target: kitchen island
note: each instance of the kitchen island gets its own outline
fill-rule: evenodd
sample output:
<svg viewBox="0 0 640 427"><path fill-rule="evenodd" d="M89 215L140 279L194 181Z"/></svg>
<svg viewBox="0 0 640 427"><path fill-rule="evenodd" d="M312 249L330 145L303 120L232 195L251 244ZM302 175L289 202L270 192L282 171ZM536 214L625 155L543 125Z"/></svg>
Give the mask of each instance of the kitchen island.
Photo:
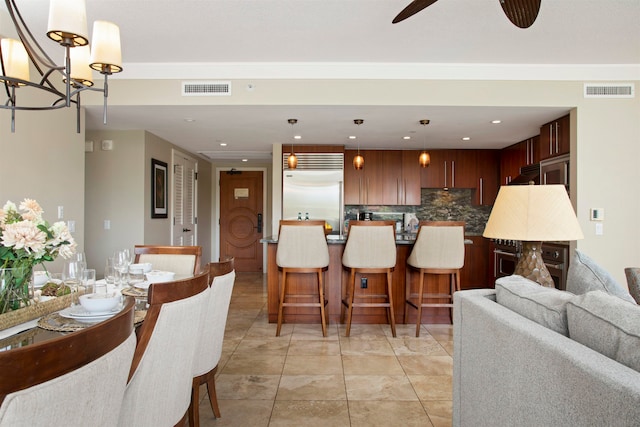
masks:
<svg viewBox="0 0 640 427"><path fill-rule="evenodd" d="M329 235L327 240L330 260L328 269L325 273L325 297L327 301L326 311L328 322L340 322L343 283L347 284L349 273L342 265L342 256L347 237ZM488 240L478 235L465 235L465 265L461 275L462 289L489 287L487 269L489 261L489 253ZM396 322L401 324L404 320L405 306L405 282L410 277L412 285L417 289L418 273L406 265L406 261L413 247L416 234L398 234L396 240L396 265L393 275L393 297ZM277 237L271 236L261 240L267 247L267 267L268 315L270 323L277 323L279 283L281 274L276 263ZM292 291L298 294L310 294L310 300L317 297L317 284L315 275L305 274L288 274L288 285ZM301 307L286 307L284 313L285 323L320 323L319 309L315 308ZM358 308L353 311L353 323L387 323L386 310L381 308ZM359 289L361 293L377 294L384 293L384 275L357 274L356 279L356 287L360 282L360 277L368 277L368 289ZM423 309L422 323L450 323L449 308L437 308L435 309ZM428 276L425 292L441 293L447 291L449 285L446 277ZM406 321L410 323L415 323L416 310L410 309Z"/></svg>

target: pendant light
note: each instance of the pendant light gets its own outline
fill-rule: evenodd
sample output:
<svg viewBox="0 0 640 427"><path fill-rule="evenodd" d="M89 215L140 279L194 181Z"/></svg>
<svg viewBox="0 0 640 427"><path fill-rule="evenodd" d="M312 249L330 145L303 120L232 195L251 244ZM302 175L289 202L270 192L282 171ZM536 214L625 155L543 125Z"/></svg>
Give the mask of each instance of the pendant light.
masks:
<svg viewBox="0 0 640 427"><path fill-rule="evenodd" d="M419 163L422 168L425 168L429 166L430 162L430 156L428 152L426 150L426 141L427 137L425 132L425 142L423 147L423 151L421 153L419 157ZM427 119L424 119L419 121L420 124L424 126L428 125L431 121Z"/></svg>
<svg viewBox="0 0 640 427"><path fill-rule="evenodd" d="M363 156L360 155L359 146L359 142L358 140L357 147L357 154L354 158L353 161L353 165L354 169L359 170L363 169L364 165L364 160ZM363 123L363 119L356 119L355 118L354 123L359 126Z"/></svg>
<svg viewBox="0 0 640 427"><path fill-rule="evenodd" d="M297 156L295 155L293 147L293 134L292 136L291 151L289 155L287 160L287 164L289 169L296 169L298 162ZM288 119L288 123L292 125L292 129L297 122L297 119Z"/></svg>

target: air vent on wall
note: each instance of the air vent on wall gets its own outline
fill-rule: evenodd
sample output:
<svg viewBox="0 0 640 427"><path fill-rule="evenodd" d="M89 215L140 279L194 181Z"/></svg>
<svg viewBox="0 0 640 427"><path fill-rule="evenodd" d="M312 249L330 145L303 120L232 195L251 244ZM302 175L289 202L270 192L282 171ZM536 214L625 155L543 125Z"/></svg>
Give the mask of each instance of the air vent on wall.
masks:
<svg viewBox="0 0 640 427"><path fill-rule="evenodd" d="M600 84L592 83L588 83L584 85L584 98L634 98L634 83L611 83L607 84L599 83Z"/></svg>
<svg viewBox="0 0 640 427"><path fill-rule="evenodd" d="M227 81L189 81L187 82L182 82L182 96L227 96L231 95L231 82Z"/></svg>
<svg viewBox="0 0 640 427"><path fill-rule="evenodd" d="M343 170L344 162L344 153L295 153L298 159L298 163L296 169L327 170ZM283 171L288 169L287 159L290 152L285 145L283 148Z"/></svg>

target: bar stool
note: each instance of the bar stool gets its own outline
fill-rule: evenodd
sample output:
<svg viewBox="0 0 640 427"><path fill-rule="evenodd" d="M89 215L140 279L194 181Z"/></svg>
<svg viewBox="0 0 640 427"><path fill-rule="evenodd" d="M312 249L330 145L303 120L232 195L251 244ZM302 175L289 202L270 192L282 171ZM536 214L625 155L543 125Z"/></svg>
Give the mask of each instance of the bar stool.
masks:
<svg viewBox="0 0 640 427"><path fill-rule="evenodd" d="M282 282L280 289L277 329L276 336L280 335L283 318L284 307L319 307L321 318L323 336L326 336L325 306L327 302L324 296L323 272L328 269L329 261L328 247L324 230L325 220L309 220L305 221L289 220L281 220L276 255L276 263L282 272ZM288 293L287 286L287 273L312 273L317 274L318 288L318 302L285 302L285 299L309 298L310 294L302 294Z"/></svg>
<svg viewBox="0 0 640 427"><path fill-rule="evenodd" d="M353 311L353 307L383 307L387 309L387 316L394 338L396 334L394 309L393 305L392 276L396 263L395 221L350 221L347 240L342 259L343 266L351 271L345 295L342 301L341 320L344 321L344 311L347 307L347 321L346 336L349 337ZM359 273L386 274L386 293L380 295L370 294L365 291L356 295L355 277ZM375 302L371 300L383 300Z"/></svg>
<svg viewBox="0 0 640 427"><path fill-rule="evenodd" d="M409 279L406 280L405 324L409 305L417 309L416 336L419 337L423 307L453 307L453 293L460 290L460 271L464 264L465 249L464 244L464 221L421 221L418 235L411 253L406 263L411 267L418 270L420 278L417 293L411 293L411 284ZM449 275L450 288L449 293L424 293L424 279L426 274L440 275L445 274ZM423 300L448 299L448 303L438 302L427 303Z"/></svg>

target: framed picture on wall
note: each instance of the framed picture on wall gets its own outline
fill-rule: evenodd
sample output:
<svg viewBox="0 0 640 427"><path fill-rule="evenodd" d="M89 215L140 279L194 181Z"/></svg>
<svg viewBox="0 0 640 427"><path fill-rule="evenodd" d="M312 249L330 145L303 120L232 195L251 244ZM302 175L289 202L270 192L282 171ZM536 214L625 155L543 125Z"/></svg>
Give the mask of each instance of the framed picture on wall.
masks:
<svg viewBox="0 0 640 427"><path fill-rule="evenodd" d="M167 163L155 159L151 159L151 199L151 218L168 218L168 168Z"/></svg>

